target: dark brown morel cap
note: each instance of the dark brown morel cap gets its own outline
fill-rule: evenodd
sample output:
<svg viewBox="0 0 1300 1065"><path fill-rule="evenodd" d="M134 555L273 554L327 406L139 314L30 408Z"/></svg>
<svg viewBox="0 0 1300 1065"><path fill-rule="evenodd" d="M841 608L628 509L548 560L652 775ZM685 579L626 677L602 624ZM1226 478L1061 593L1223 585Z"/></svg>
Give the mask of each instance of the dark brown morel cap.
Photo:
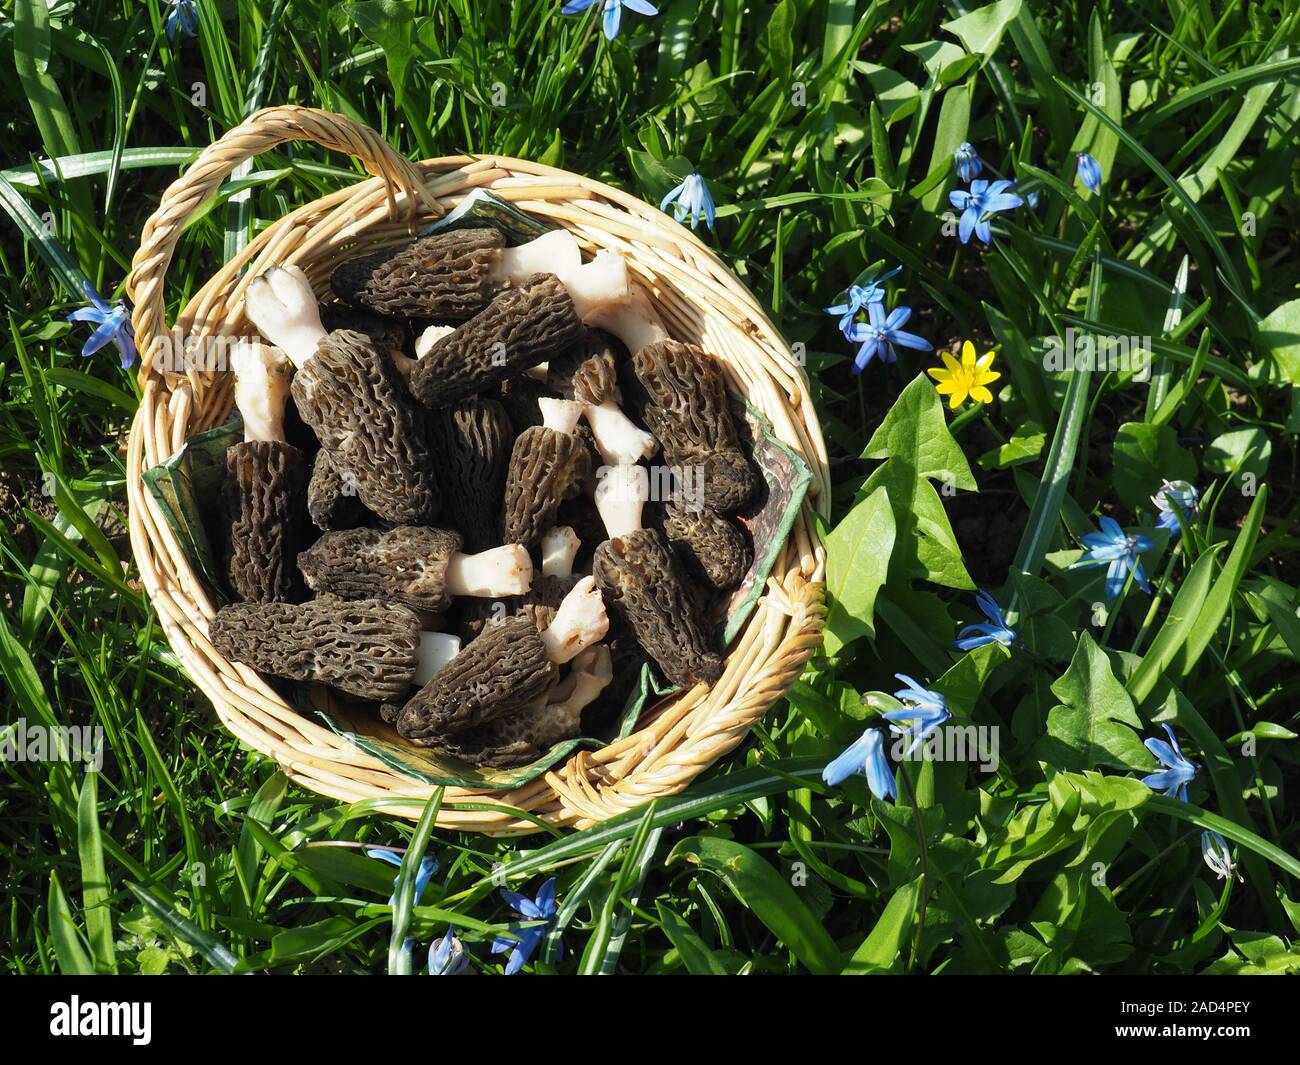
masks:
<svg viewBox="0 0 1300 1065"><path fill-rule="evenodd" d="M327 597L298 605L283 603L242 603L223 607L209 623L209 637L219 653L263 673L290 680L321 683L360 699L388 703L403 698L415 678L420 628L415 614L399 604L375 599L352 602Z"/></svg>
<svg viewBox="0 0 1300 1065"><path fill-rule="evenodd" d="M428 406L450 403L481 391L572 346L581 335L582 325L566 287L552 274L535 274L497 296L481 313L439 341L417 363L411 374L410 389L418 400Z"/></svg>
<svg viewBox="0 0 1300 1065"><path fill-rule="evenodd" d="M377 351L367 336L347 329L328 334L321 342L314 357L295 373L290 390L302 418L313 429L339 475L353 485L363 505L381 519L394 524L428 524L438 512L440 499L424 434L423 415L418 416L394 363Z"/></svg>
<svg viewBox="0 0 1300 1065"><path fill-rule="evenodd" d="M531 427L542 425L544 420L538 400L543 397L556 398L555 394L541 381L529 374L523 373L502 381L497 397L504 407L516 435Z"/></svg>
<svg viewBox="0 0 1300 1065"><path fill-rule="evenodd" d="M474 728L455 733L440 740L440 749L473 765L492 768L507 768L520 766L536 760L557 740L557 729L552 719L555 715L553 708L538 702ZM558 739L570 738L559 734Z"/></svg>
<svg viewBox="0 0 1300 1065"><path fill-rule="evenodd" d="M528 591L518 598L518 609L532 620L540 632L549 628L563 600L577 582L578 578L552 575L535 576Z"/></svg>
<svg viewBox="0 0 1300 1065"><path fill-rule="evenodd" d="M310 548L298 555L298 565L309 587L319 593L332 594L347 599L383 598L395 600L416 610L439 612L449 607L452 597L446 592L446 575L449 561L462 545L460 534L448 530L426 527L401 526L385 531L369 528L352 529L326 533Z"/></svg>
<svg viewBox="0 0 1300 1065"><path fill-rule="evenodd" d="M696 346L671 339L647 345L634 355L631 363L644 394L640 412L650 432L661 442L666 461L673 466L703 465L705 469L703 496L705 505L724 514L743 508L754 496L759 486L757 473L739 446L723 375L715 359Z"/></svg>
<svg viewBox="0 0 1300 1065"><path fill-rule="evenodd" d="M518 711L544 698L558 681L560 668L547 657L539 632L529 618L518 614L485 626L481 634L465 647L402 707L395 720L398 734L422 746L439 746L438 739Z"/></svg>
<svg viewBox="0 0 1300 1065"><path fill-rule="evenodd" d="M430 448L435 457L447 521L463 534L467 551L476 552L502 543L501 506L514 436L514 432L503 406L495 400L475 397L451 406L432 410L426 423Z"/></svg>
<svg viewBox="0 0 1300 1065"><path fill-rule="evenodd" d="M512 451L505 492L504 541L532 547L554 525L561 502L578 494L590 470L591 454L585 442L578 436L539 426L526 430L517 437Z"/></svg>
<svg viewBox="0 0 1300 1065"><path fill-rule="evenodd" d="M485 228L460 230L423 237L406 244L356 256L340 264L331 275L331 287L337 296L355 306L393 317L422 318L458 321L474 317L490 300L497 285L490 279L506 239L497 229Z"/></svg>
<svg viewBox="0 0 1300 1065"><path fill-rule="evenodd" d="M340 303L324 303L319 306L322 327L328 332L339 330L350 330L364 334L370 338L378 350L385 354L406 354L411 344L409 329L404 321L374 314Z"/></svg>
<svg viewBox="0 0 1300 1065"><path fill-rule="evenodd" d="M690 576L717 590L730 590L740 584L753 561L753 553L743 532L730 520L706 508L694 509L677 500L671 500L663 504L653 504L646 509L647 524L661 531Z"/></svg>
<svg viewBox="0 0 1300 1065"><path fill-rule="evenodd" d="M672 682L688 688L698 682L711 684L719 678L723 667L719 655L710 648L706 626L684 581L679 565L662 534L656 529L641 529L605 542L595 552L592 572L608 606L629 623L643 649Z"/></svg>
<svg viewBox="0 0 1300 1065"><path fill-rule="evenodd" d="M579 343L548 362L546 383L549 388L560 396L586 403L598 404L618 394L618 364L626 358L626 348L615 338L602 330L586 328Z"/></svg>
<svg viewBox="0 0 1300 1065"><path fill-rule="evenodd" d="M305 496L306 472L302 453L293 445L277 441L244 441L227 448L226 456L225 506L230 519L226 572L231 587L240 600L255 602L289 601L300 597L301 587L295 562L302 535L301 518Z"/></svg>
<svg viewBox="0 0 1300 1065"><path fill-rule="evenodd" d="M345 481L331 462L327 451L321 450L316 454L307 488L307 505L312 522L323 531L350 528L362 523L365 517L365 511L357 495L355 485Z"/></svg>

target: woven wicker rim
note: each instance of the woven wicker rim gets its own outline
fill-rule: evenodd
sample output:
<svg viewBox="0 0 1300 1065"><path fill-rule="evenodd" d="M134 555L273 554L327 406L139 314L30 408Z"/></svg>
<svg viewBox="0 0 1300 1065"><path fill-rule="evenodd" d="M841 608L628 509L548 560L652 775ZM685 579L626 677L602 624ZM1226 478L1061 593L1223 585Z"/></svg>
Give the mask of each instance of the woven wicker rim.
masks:
<svg viewBox="0 0 1300 1065"><path fill-rule="evenodd" d="M586 251L616 248L656 301L673 336L698 343L723 360L731 385L771 421L774 433L808 462L813 474L809 494L768 579L765 593L728 654L721 680L661 700L643 712L636 732L599 750L575 752L566 763L507 793L447 787L438 826L505 836L537 831L538 823L584 828L661 796L676 794L713 762L730 751L795 680L818 643L824 618L824 551L815 529L814 510L824 513L829 499L826 452L803 371L751 294L694 234L653 207L597 181L534 163L510 158L457 156L410 163L374 132L341 115L291 105L261 110L208 147L166 193L144 228L127 287L134 302L133 323L141 355L141 402L129 435L127 468L131 543L141 578L171 646L232 734L277 761L291 779L317 793L348 802L370 800L376 810L411 819L435 788L401 775L288 705L249 668L222 658L207 640L207 623L217 608L143 484L140 474L175 453L190 435L222 423L234 407L230 376L191 369L179 374L154 366L155 343L168 332L163 301L166 272L184 224L241 163L290 140L306 140L356 156L374 177L303 206L268 227L192 296L172 329L193 336L255 335L241 303L247 283L270 265L296 263L322 292L329 272L357 239L397 241L453 208L471 190L483 187L527 212L570 228Z"/></svg>

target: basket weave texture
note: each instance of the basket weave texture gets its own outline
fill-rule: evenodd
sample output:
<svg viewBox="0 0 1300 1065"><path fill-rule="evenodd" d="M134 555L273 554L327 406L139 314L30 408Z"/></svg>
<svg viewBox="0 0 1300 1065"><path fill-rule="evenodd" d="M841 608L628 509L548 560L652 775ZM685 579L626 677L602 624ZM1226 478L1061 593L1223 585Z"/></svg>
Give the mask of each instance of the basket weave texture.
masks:
<svg viewBox="0 0 1300 1065"><path fill-rule="evenodd" d="M503 835L537 831L537 822L582 828L685 788L698 774L734 747L797 677L819 641L824 617L824 551L814 527L814 512L829 506L826 452L804 373L753 297L701 240L661 211L607 185L557 169L511 158L457 156L410 163L371 130L341 115L294 105L261 110L217 140L169 187L144 227L128 284L141 363L142 400L129 434L127 467L132 549L143 583L171 645L228 730L246 744L276 760L291 779L312 791L348 802L372 800L378 810L413 819L434 788L400 774L287 704L251 668L223 659L206 637L216 606L142 482L141 473L175 453L191 435L223 423L234 407L231 375L194 369L179 373L154 366L155 343L170 332L199 337L256 336L242 300L249 281L271 265L298 264L323 294L331 270L357 241L398 241L450 210L474 188L484 188L538 218L569 228L587 253L616 248L656 303L672 336L697 343L723 361L730 385L771 421L774 433L812 467L811 487L754 612L729 650L722 679L660 700L644 711L633 734L598 750L578 750L562 765L505 794L447 788L437 822L441 827ZM171 331L165 321L165 276L184 225L240 164L287 141L306 140L355 156L373 177L301 207L267 227L190 298Z"/></svg>

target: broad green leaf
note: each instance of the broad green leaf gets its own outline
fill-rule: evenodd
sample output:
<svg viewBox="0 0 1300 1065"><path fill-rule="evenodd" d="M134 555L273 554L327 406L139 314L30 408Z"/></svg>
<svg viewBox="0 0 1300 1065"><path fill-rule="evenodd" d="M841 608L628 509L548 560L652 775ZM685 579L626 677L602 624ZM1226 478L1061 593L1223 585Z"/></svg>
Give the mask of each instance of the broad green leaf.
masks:
<svg viewBox="0 0 1300 1065"><path fill-rule="evenodd" d="M843 975L873 975L899 972L919 900L922 880L916 879L895 890L870 933L850 959L843 971Z"/></svg>
<svg viewBox="0 0 1300 1065"><path fill-rule="evenodd" d="M1202 554L1191 567L1181 584L1157 636L1128 680L1127 688L1136 704L1141 705L1163 676L1165 671L1174 660L1196 625L1215 573L1215 561L1222 544Z"/></svg>
<svg viewBox="0 0 1300 1065"><path fill-rule="evenodd" d="M1021 0L998 0L998 2L979 8L954 20L943 23L941 28L959 38L969 53L983 55L986 59L996 52L1007 27L1019 15L1022 5Z"/></svg>
<svg viewBox="0 0 1300 1065"><path fill-rule="evenodd" d="M661 901L657 901L656 906L661 928L677 952L688 972L694 975L727 975L727 971L718 957L707 945L685 922L682 917Z"/></svg>
<svg viewBox="0 0 1300 1065"><path fill-rule="evenodd" d="M873 616L876 594L886 581L895 538L895 520L887 490L882 487L857 503L826 539L827 592L830 608L825 633L826 654L834 655L843 646L862 635L874 636Z"/></svg>
<svg viewBox="0 0 1300 1065"><path fill-rule="evenodd" d="M64 894L55 874L51 871L48 901L49 933L53 943L56 961L63 975L95 975L96 969L85 949Z"/></svg>
<svg viewBox="0 0 1300 1065"><path fill-rule="evenodd" d="M1050 686L1062 704L1048 711L1047 734L1036 747L1037 758L1061 770L1091 770L1101 766L1124 770L1148 770L1156 764L1146 750L1139 734L1143 726L1124 687L1116 677L1106 654L1085 630L1080 637L1078 648L1065 674Z"/></svg>
<svg viewBox="0 0 1300 1065"><path fill-rule="evenodd" d="M113 937L111 901L112 893L108 882L98 815L97 788L98 772L89 772L84 775L78 806L78 849L81 871L83 905L88 939L94 959L95 972L102 973L117 973L116 954Z"/></svg>
<svg viewBox="0 0 1300 1065"><path fill-rule="evenodd" d="M1253 477L1253 484L1258 484L1266 474L1272 450L1271 440L1265 431L1257 426L1227 431L1211 441L1205 452L1203 463L1207 472L1228 476L1236 480L1247 474Z"/></svg>
<svg viewBox="0 0 1300 1065"><path fill-rule="evenodd" d="M1300 386L1300 298L1282 303L1256 326L1260 348L1272 359L1283 378L1293 386Z"/></svg>
<svg viewBox="0 0 1300 1065"><path fill-rule="evenodd" d="M1180 480L1195 481L1197 471L1196 462L1188 452L1178 444L1177 432L1168 425L1156 426L1141 422L1131 422L1120 426L1114 437L1114 461L1112 476L1116 495L1129 511L1152 507L1151 499L1165 481Z"/></svg>
<svg viewBox="0 0 1300 1065"><path fill-rule="evenodd" d="M918 474L962 490L975 491L977 486L964 453L950 432L945 418L942 401L929 378L919 373L904 389L870 439L861 457L867 459L901 458Z"/></svg>
<svg viewBox="0 0 1300 1065"><path fill-rule="evenodd" d="M783 876L768 862L749 847L727 839L695 836L681 841L668 857L666 865L684 861L720 878L740 902L751 910L798 960L816 975L839 974L844 963L843 956L823 927Z"/></svg>

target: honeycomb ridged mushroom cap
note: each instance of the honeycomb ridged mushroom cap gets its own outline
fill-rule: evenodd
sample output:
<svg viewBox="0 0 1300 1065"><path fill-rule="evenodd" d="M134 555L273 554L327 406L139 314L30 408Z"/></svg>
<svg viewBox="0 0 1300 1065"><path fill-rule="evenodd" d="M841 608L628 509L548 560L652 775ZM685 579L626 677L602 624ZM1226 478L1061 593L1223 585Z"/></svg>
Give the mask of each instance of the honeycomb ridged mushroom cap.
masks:
<svg viewBox="0 0 1300 1065"><path fill-rule="evenodd" d="M289 362L283 353L259 341L241 338L233 348L232 367L235 373L235 403L243 419L245 441L284 441L284 410L289 395L290 375Z"/></svg>
<svg viewBox="0 0 1300 1065"><path fill-rule="evenodd" d="M642 512L649 495L649 474L645 467L632 464L621 464L601 469L594 495L594 500L609 538L617 537L642 528Z"/></svg>
<svg viewBox="0 0 1300 1065"><path fill-rule="evenodd" d="M550 625L541 635L547 656L552 661L561 664L570 661L590 645L602 639L608 631L609 623L602 596L592 577L588 576L579 581L565 597Z"/></svg>
<svg viewBox="0 0 1300 1065"><path fill-rule="evenodd" d="M297 368L302 368L315 354L319 343L327 334L321 323L319 305L306 274L297 266L271 268L250 282L245 298L246 310L249 319L269 342L283 350Z"/></svg>

